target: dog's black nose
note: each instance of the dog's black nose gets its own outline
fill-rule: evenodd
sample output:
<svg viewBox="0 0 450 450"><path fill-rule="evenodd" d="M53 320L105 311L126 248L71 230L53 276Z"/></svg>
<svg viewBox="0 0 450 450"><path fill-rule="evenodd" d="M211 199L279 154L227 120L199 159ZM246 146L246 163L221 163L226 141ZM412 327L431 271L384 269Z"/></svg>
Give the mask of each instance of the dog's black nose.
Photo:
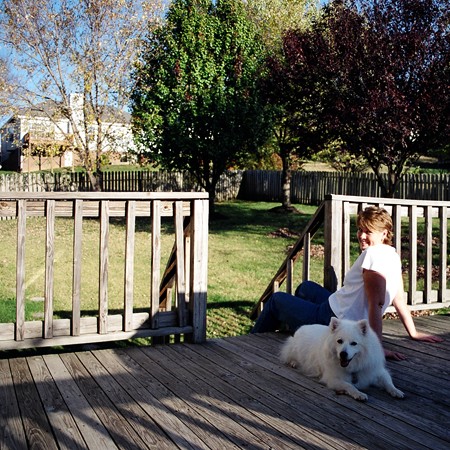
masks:
<svg viewBox="0 0 450 450"><path fill-rule="evenodd" d="M348 355L346 351L342 351L341 353L340 351L340 359L342 360L346 360L348 359Z"/></svg>

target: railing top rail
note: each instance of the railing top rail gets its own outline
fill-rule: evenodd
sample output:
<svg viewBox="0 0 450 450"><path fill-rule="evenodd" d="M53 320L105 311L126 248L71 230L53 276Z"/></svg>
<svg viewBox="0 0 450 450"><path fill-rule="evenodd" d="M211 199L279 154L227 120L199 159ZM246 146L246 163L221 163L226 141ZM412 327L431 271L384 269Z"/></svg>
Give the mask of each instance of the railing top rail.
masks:
<svg viewBox="0 0 450 450"><path fill-rule="evenodd" d="M353 196L333 194L328 194L325 196L325 200L342 201L353 203L360 203L381 204L390 205L413 206L421 206L450 207L450 201L441 201L414 199L403 199L393 198L373 197Z"/></svg>
<svg viewBox="0 0 450 450"><path fill-rule="evenodd" d="M97 192L0 192L0 200L72 200L76 199L85 200L180 200L203 199L208 199L208 193L204 192L108 192L101 191Z"/></svg>

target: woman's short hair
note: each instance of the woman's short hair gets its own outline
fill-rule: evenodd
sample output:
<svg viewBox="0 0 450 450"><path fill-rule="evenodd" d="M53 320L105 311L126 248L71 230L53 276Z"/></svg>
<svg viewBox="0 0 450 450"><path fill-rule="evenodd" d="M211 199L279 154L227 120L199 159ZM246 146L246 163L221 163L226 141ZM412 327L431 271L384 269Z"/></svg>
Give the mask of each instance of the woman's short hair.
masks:
<svg viewBox="0 0 450 450"><path fill-rule="evenodd" d="M357 219L357 227L361 229L366 229L370 231L381 231L386 230L387 234L384 243L388 245L392 245L393 233L393 224L392 219L389 213L383 208L375 206L370 206L359 212Z"/></svg>

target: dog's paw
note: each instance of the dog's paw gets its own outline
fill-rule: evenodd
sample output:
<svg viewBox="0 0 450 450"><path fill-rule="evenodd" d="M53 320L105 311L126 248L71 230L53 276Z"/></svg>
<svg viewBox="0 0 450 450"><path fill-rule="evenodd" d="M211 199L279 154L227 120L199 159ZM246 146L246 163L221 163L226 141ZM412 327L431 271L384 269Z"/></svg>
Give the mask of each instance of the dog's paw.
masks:
<svg viewBox="0 0 450 450"><path fill-rule="evenodd" d="M296 367L297 369L297 365L296 361L292 360L290 361L288 361L287 365L295 369Z"/></svg>
<svg viewBox="0 0 450 450"><path fill-rule="evenodd" d="M368 399L368 395L360 391L356 391L358 392L353 392L349 394L356 400L361 401L367 401Z"/></svg>
<svg viewBox="0 0 450 450"><path fill-rule="evenodd" d="M389 389L388 392L391 396L395 398L399 398L400 399L405 397L405 394L400 390L394 387L394 388Z"/></svg>
<svg viewBox="0 0 450 450"><path fill-rule="evenodd" d="M368 396L364 393L356 389L357 388L351 389L347 389L343 388L345 389L337 389L335 390L337 394L340 394L347 395L359 401L366 401L368 400Z"/></svg>

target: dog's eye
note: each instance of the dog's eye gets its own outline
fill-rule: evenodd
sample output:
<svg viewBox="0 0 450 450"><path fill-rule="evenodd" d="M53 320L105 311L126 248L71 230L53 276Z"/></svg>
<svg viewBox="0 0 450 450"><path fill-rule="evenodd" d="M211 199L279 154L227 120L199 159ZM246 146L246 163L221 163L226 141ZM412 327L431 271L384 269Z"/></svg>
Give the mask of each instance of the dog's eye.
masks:
<svg viewBox="0 0 450 450"><path fill-rule="evenodd" d="M350 346L351 345L352 346L356 346L357 344L357 342L353 342L355 341L351 342Z"/></svg>
<svg viewBox="0 0 450 450"><path fill-rule="evenodd" d="M342 339L338 339L337 342L338 344L342 344L343 342L343 340Z"/></svg>

